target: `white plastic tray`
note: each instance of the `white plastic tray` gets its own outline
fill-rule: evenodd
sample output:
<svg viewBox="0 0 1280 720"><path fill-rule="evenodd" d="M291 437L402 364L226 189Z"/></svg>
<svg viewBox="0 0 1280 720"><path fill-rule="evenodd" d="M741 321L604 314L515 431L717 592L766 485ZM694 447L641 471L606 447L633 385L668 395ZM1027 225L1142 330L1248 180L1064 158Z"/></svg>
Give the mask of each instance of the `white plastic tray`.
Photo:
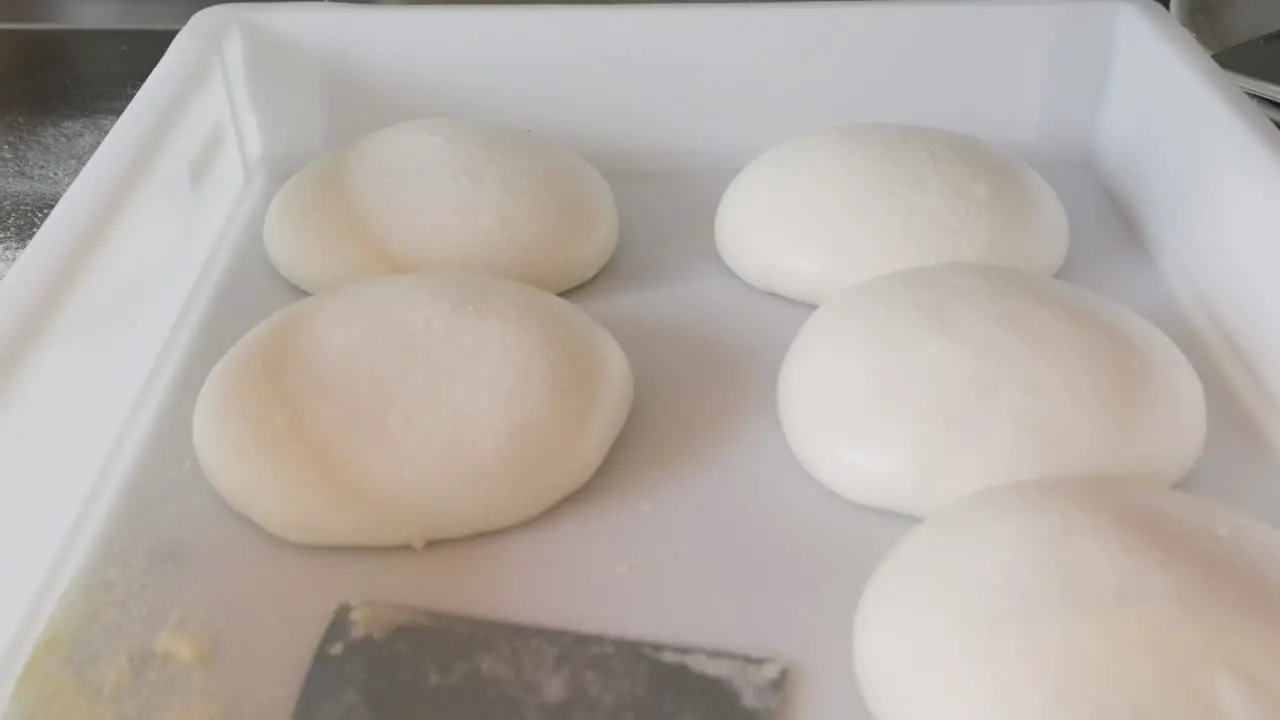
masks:
<svg viewBox="0 0 1280 720"><path fill-rule="evenodd" d="M1063 276L1131 305L1168 331L1194 359L1211 393L1208 451L1187 486L1280 523L1274 401L1280 394L1280 137L1153 2L1075 2L933 2L711 6L381 8L310 5L221 7L193 19L0 290L0 705L68 579L76 578L47 627L59 650L91 656L142 649L171 621L199 626L213 644L208 663L180 690L211 696L226 718L285 718L327 615L343 599L380 598L514 620L775 654L792 666L785 718L865 718L849 660L851 613L868 572L909 523L843 502L806 477L785 448L774 417L774 378L781 356L807 309L749 289L718 262L710 235L715 202L735 170L775 141L833 124L861 120L912 121L976 133L1022 153L1044 171L1070 210L1074 243ZM587 154L610 176L622 208L625 239L601 277L570 296L614 332L631 357L638 385L635 412L605 467L587 488L550 514L516 530L413 552L307 551L275 541L225 509L202 480L188 438L192 401L210 365L249 327L298 295L269 269L258 233L265 203L285 176L324 149L394 121L430 114L476 115L544 132Z"/></svg>

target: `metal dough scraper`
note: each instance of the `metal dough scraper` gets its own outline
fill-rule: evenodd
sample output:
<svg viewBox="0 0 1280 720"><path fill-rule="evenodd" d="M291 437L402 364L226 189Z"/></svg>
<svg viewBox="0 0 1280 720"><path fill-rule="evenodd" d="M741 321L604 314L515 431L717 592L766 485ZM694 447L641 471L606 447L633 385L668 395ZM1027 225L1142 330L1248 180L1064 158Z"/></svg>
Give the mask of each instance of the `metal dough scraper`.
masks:
<svg viewBox="0 0 1280 720"><path fill-rule="evenodd" d="M773 717L781 699L786 671L778 661L714 651L669 646L448 615L396 605L366 603L340 606L322 639L296 705L292 720L767 720Z"/></svg>

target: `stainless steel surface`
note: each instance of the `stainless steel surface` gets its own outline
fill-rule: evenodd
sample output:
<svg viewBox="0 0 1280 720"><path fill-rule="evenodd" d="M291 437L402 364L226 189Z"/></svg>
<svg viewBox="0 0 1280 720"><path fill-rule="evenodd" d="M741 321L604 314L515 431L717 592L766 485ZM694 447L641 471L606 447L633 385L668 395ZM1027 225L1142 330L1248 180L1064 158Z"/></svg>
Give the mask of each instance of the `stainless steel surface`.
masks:
<svg viewBox="0 0 1280 720"><path fill-rule="evenodd" d="M1265 98L1252 96L1261 111L1276 124L1280 127L1280 103L1274 102Z"/></svg>
<svg viewBox="0 0 1280 720"><path fill-rule="evenodd" d="M340 606L320 643L294 711L293 720L411 720L434 716L454 718L522 718L526 720L630 718L681 720L767 720L774 717L784 691L786 668L778 661L711 650L670 646L443 614L408 607L373 603Z"/></svg>
<svg viewBox="0 0 1280 720"><path fill-rule="evenodd" d="M1231 47L1214 54L1215 60L1235 78L1240 87L1250 94L1280 103L1280 32L1275 32Z"/></svg>
<svg viewBox="0 0 1280 720"><path fill-rule="evenodd" d="M1280 0L1171 0L1170 8L1175 17L1192 31L1200 42L1212 53L1262 35L1280 28Z"/></svg>
<svg viewBox="0 0 1280 720"><path fill-rule="evenodd" d="M104 31L0 29L0 276L4 275L112 125L170 42L173 31Z"/></svg>
<svg viewBox="0 0 1280 720"><path fill-rule="evenodd" d="M0 0L0 23L50 24L64 27L99 28L178 28L195 13L207 6L218 4L215 0ZM341 0L347 2L386 5L443 4L451 0ZM529 2L545 2L550 0L459 0L464 3ZM562 3L590 2L594 0L553 0ZM595 0L606 2L617 2L620 0Z"/></svg>
<svg viewBox="0 0 1280 720"><path fill-rule="evenodd" d="M34 24L47 24L65 27L126 28L148 28L161 27L170 29L182 26L196 11L215 3L208 0L0 0L0 22Z"/></svg>

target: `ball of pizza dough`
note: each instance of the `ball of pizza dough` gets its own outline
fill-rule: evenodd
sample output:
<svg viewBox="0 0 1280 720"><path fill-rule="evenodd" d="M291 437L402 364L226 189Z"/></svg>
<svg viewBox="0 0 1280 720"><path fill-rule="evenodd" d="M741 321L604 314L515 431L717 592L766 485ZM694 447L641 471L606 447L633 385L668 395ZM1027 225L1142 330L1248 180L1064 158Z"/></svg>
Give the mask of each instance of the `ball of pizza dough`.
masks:
<svg viewBox="0 0 1280 720"><path fill-rule="evenodd" d="M812 476L849 500L902 513L922 516L976 489L1010 482L1066 477L1109 477L1114 481L1171 486L1188 472L1202 452L1206 430L1206 404L1199 376L1177 346L1157 328L1124 307L1065 282L1019 270L952 263L899 271L850 288L816 310L802 327L785 356L777 383L781 426L794 455Z"/></svg>
<svg viewBox="0 0 1280 720"><path fill-rule="evenodd" d="M906 536L873 573L857 609L854 640L856 672L864 698L877 720L1263 720L1280 717L1280 532L1240 512L1173 490L1084 482L1021 483L982 491L929 518Z"/></svg>
<svg viewBox="0 0 1280 720"><path fill-rule="evenodd" d="M761 290L811 304L820 304L840 290L881 274L912 267L947 262L966 262L1024 268L1050 276L1062 265L1068 248L1068 220L1062 205L1048 183L1024 162L973 137L936 128L883 124L867 124L835 128L780 144L757 158L735 178L723 196L715 220L715 240L722 259L744 281Z"/></svg>
<svg viewBox="0 0 1280 720"><path fill-rule="evenodd" d="M602 175L578 154L521 131L490 123L450 118L429 118L402 123L379 130L310 163L283 185L268 207L263 232L269 260L287 280L309 293L327 290L370 276L429 270L478 272L512 278L558 294L588 280L603 268L616 248L619 235L618 212L609 185Z"/></svg>
<svg viewBox="0 0 1280 720"><path fill-rule="evenodd" d="M230 506L280 538L301 544L328 546L413 546L507 527L537 516L586 483L604 459L628 415L633 393L632 375L625 354L608 331L563 298L510 280L473 274L429 273L378 278L304 300L274 313L235 344L211 371L196 401L193 422L194 450L209 481Z"/></svg>

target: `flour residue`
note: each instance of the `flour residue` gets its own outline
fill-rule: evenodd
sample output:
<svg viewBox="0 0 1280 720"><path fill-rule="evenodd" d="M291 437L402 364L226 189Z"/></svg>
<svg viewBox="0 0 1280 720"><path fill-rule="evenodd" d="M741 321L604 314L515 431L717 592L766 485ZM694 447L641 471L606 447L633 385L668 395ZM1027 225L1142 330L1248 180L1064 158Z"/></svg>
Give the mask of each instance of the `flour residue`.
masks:
<svg viewBox="0 0 1280 720"><path fill-rule="evenodd" d="M665 663L684 666L701 675L723 681L734 688L744 706L752 710L764 710L772 707L777 698L778 686L785 673L785 666L773 660L755 661L692 650L654 649L645 652L651 657Z"/></svg>
<svg viewBox="0 0 1280 720"><path fill-rule="evenodd" d="M398 627L408 624L427 624L431 621L427 613L404 606L364 602L352 606L348 612L349 632L351 639L373 638L381 639Z"/></svg>
<svg viewBox="0 0 1280 720"><path fill-rule="evenodd" d="M194 667L203 663L210 650L210 641L207 635L201 632L182 628L176 621L168 626L158 634L152 644L152 650L158 654L185 665Z"/></svg>

